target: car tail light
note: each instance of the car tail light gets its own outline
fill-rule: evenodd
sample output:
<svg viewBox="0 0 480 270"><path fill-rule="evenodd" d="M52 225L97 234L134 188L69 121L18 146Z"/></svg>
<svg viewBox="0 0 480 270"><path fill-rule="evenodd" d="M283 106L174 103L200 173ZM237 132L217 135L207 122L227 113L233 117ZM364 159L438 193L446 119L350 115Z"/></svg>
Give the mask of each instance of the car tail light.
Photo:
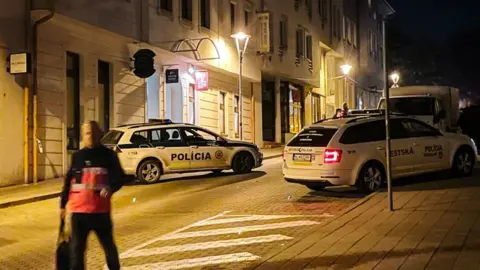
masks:
<svg viewBox="0 0 480 270"><path fill-rule="evenodd" d="M113 149L114 152L118 153L122 153L121 149L117 146L116 145Z"/></svg>
<svg viewBox="0 0 480 270"><path fill-rule="evenodd" d="M338 163L341 161L342 155L342 150L330 149L326 149L324 153L324 163L327 164Z"/></svg>

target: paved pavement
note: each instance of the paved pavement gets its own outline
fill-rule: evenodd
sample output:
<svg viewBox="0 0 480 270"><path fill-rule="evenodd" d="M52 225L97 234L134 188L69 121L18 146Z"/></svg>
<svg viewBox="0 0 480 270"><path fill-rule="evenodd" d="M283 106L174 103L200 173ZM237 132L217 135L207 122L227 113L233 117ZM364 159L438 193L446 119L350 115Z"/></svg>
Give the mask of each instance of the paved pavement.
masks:
<svg viewBox="0 0 480 270"><path fill-rule="evenodd" d="M247 175L234 175L227 172L219 176L208 174L189 175L166 180L158 184L125 186L114 198L113 214L116 238L120 250L123 269L182 269L186 268L203 269L239 269L246 268L274 255L297 241L307 238L315 228L327 223L360 199L353 189L341 188L319 193L313 192L300 185L286 183L281 176L281 158L266 160L264 166ZM1 209L0 229L0 269L52 269L58 223L58 199L50 199L42 201ZM89 269L101 269L104 265L104 259L96 237L90 237L87 255Z"/></svg>
<svg viewBox="0 0 480 270"><path fill-rule="evenodd" d="M36 184L22 185L0 188L0 209L2 208L29 203L35 201L43 200L58 197L60 191L63 183L63 178L58 178L39 182ZM281 156L283 148L275 148L271 149L262 149L262 151L266 160ZM178 178L178 175L171 175L163 178L167 179Z"/></svg>

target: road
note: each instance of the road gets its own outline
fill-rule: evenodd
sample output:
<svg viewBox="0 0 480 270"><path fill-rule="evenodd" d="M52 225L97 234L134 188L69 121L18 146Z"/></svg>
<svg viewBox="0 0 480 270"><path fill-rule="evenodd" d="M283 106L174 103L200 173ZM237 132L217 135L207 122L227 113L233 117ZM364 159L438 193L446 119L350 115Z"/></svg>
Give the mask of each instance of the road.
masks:
<svg viewBox="0 0 480 270"><path fill-rule="evenodd" d="M167 177L160 183L152 185L128 185L116 194L113 201L113 213L115 236L121 255L122 269L240 269L251 268L309 234L312 230L361 198L352 188L338 188L322 192L312 192L303 186L285 183L281 173L281 158L264 161L264 166L247 175L234 175L230 172L215 175L206 173L185 175L174 175ZM0 269L54 269L54 258L59 218L58 198L0 210ZM96 238L90 235L87 256L88 269L102 269L105 261Z"/></svg>

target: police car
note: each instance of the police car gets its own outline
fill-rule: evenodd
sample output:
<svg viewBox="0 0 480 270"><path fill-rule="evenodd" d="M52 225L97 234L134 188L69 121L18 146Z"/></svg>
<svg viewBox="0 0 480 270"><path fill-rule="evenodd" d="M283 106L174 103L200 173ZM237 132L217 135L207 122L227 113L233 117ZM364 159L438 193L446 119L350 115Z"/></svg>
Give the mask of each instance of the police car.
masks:
<svg viewBox="0 0 480 270"><path fill-rule="evenodd" d="M385 121L382 115L324 120L305 128L290 141L286 146L283 153L283 174L286 181L305 185L314 190L320 190L330 185L345 185L356 186L358 190L364 193L369 193L379 189L386 178ZM476 161L477 149L473 140L463 134L444 133L425 123L412 118L401 116L391 116L391 148L392 172L393 178L408 176L449 169L457 176L467 176L471 175Z"/></svg>
<svg viewBox="0 0 480 270"><path fill-rule="evenodd" d="M159 181L162 174L204 171L211 171L218 173L223 170L232 169L236 174L247 173L253 169L262 166L263 155L258 147L254 144L246 142L230 140L204 128L189 124L181 124L159 119L146 123L121 126L111 130L102 138L102 143L117 152L121 163L127 175L132 175L144 183L153 183Z"/></svg>

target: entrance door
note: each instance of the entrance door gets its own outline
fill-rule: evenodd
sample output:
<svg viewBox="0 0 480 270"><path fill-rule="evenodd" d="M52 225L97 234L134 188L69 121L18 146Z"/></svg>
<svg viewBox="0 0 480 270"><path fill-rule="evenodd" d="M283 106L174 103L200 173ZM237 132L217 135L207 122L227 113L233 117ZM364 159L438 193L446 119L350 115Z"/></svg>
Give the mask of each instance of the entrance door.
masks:
<svg viewBox="0 0 480 270"><path fill-rule="evenodd" d="M263 136L263 140L273 142L275 141L275 127L276 129L275 120L276 116L275 91L275 82L263 82L262 89L262 116Z"/></svg>

